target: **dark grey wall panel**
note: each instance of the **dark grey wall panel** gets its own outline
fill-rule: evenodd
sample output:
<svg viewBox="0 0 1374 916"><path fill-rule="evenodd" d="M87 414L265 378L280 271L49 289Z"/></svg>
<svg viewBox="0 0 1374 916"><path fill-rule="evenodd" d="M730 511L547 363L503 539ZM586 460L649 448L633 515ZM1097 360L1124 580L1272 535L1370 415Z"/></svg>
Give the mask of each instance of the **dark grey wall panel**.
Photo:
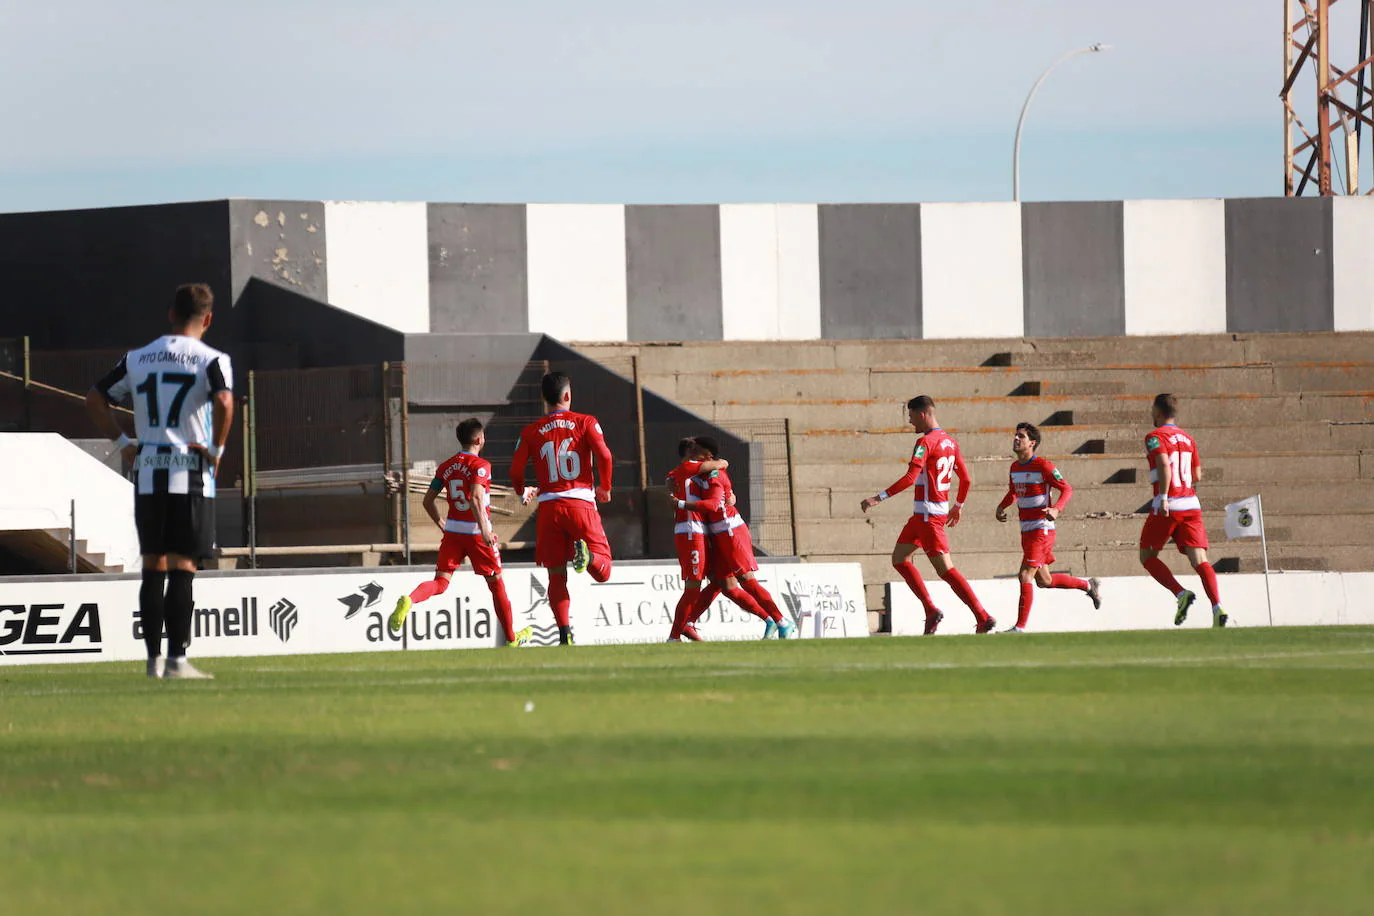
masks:
<svg viewBox="0 0 1374 916"><path fill-rule="evenodd" d="M628 312L627 329L628 340L722 340L723 324L719 207L712 205L687 206L629 206L625 207Z"/></svg>
<svg viewBox="0 0 1374 916"><path fill-rule="evenodd" d="M1225 205L1227 328L1233 332L1296 331L1326 331L1334 329L1334 313L1331 200L1327 199L1276 199L1229 199Z"/></svg>
<svg viewBox="0 0 1374 916"><path fill-rule="evenodd" d="M176 286L189 282L209 282L217 301L216 325L209 342L222 347L234 334L226 200L158 206L0 214L0 337L30 337L34 349L121 349L139 346L167 330L167 313Z"/></svg>
<svg viewBox="0 0 1374 916"><path fill-rule="evenodd" d="M524 205L480 204L429 204L428 209L430 300L430 329L434 332L466 332L519 333L528 331L528 308L526 211Z"/></svg>
<svg viewBox="0 0 1374 916"><path fill-rule="evenodd" d="M324 204L316 201L230 200L229 205L231 256L235 301L239 297L251 277L276 284L310 298L328 301Z"/></svg>
<svg viewBox="0 0 1374 916"><path fill-rule="evenodd" d="M849 339L884 338L919 338L923 332L919 205L909 204L875 205L823 205L818 208L820 257L821 329L824 338Z"/></svg>
<svg viewBox="0 0 1374 916"><path fill-rule="evenodd" d="M1026 336L1102 336L1125 334L1124 246L1123 209L1121 202L1024 203L1021 209L1023 249L1023 280Z"/></svg>

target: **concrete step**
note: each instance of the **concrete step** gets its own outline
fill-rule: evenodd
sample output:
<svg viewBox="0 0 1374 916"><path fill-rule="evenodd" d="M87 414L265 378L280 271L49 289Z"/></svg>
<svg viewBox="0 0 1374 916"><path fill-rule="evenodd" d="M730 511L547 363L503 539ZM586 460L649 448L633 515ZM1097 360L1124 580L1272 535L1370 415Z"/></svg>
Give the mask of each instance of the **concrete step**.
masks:
<svg viewBox="0 0 1374 916"><path fill-rule="evenodd" d="M1321 420L1264 427L1247 425L1187 427L1199 444L1208 464L1230 452L1260 452L1276 443L1298 443L1316 450L1374 448L1374 422L1333 423ZM816 429L794 437L793 446L797 460L816 461L890 457L894 462L906 459L917 437L910 426L860 431L841 429ZM1147 426L1076 425L1041 429L1046 453L1108 454L1143 461L1143 441ZM1002 458L1010 463L1011 428L982 429L946 427L956 437L966 458Z"/></svg>
<svg viewBox="0 0 1374 916"><path fill-rule="evenodd" d="M1357 515L1374 512L1374 479L1313 481L1294 486L1265 484L1254 486L1206 483L1200 492L1205 511L1220 513L1227 504L1262 492L1265 508L1271 515L1306 514L1337 516L1347 512ZM797 518L802 525L858 514L860 501L874 493L873 489L855 489L847 481L841 486L802 488L797 491ZM1144 486L1128 487L1112 484L1076 485L1069 510L1076 515L1105 512L1132 515L1148 502L1149 492ZM967 507L975 514L990 515L1005 492L1005 484L989 475L975 484L969 494ZM910 490L893 498L902 511L909 511ZM882 512L899 511L884 507L876 510ZM1374 542L1374 529L1369 536Z"/></svg>
<svg viewBox="0 0 1374 916"><path fill-rule="evenodd" d="M1286 334L1238 334L1083 338L1008 338L925 340L632 343L574 343L575 349L593 359L625 361L636 356L642 372L666 373L747 366L756 369L839 369L855 367L968 366L989 365L1046 367L1104 364L1276 363L1287 364L1317 361L1362 361L1374 351L1374 332L1305 332Z"/></svg>
<svg viewBox="0 0 1374 916"><path fill-rule="evenodd" d="M651 391L689 406L740 399L780 401L842 399L894 399L904 402L918 393L936 397L1063 396L1149 394L1170 390L1192 396L1206 394L1273 394L1374 389L1374 362L1310 363L1289 366L1222 364L1159 365L1102 365L1091 362L1082 366L1030 369L1019 367L869 367L806 369L709 368L696 371L641 374L642 384Z"/></svg>
<svg viewBox="0 0 1374 916"><path fill-rule="evenodd" d="M1280 481L1329 481L1374 479L1374 453L1351 450L1333 450L1321 452L1278 452L1229 455L1206 464L1206 486L1221 484L1225 486L1251 484L1271 486ZM903 473L905 462L888 458L813 462L798 460L795 466L797 487L803 489L828 486L842 480L847 487L874 492L891 483ZM1075 486L1107 483L1134 488L1144 495L1147 477L1143 461L1107 455L1048 455ZM974 460L969 463L974 479L999 480L1008 468L1001 460Z"/></svg>
<svg viewBox="0 0 1374 916"><path fill-rule="evenodd" d="M854 515L834 518L824 522L799 527L799 550L803 553L819 552L836 543L856 552L889 552L909 516L905 506L894 512L885 512L883 506L860 518L856 505ZM1369 544L1369 532L1374 530L1374 513L1348 513L1335 517L1325 514L1278 514L1271 511L1265 525L1269 544L1301 544L1314 547ZM1144 514L1116 513L1071 513L1058 521L1058 544L1068 547L1136 546L1145 520ZM997 523L989 506L985 512L968 514L957 527L949 530L951 550L1019 550L1019 530L1014 512L1006 523ZM1206 512L1203 517L1211 539L1224 539L1224 518L1221 512Z"/></svg>
<svg viewBox="0 0 1374 916"><path fill-rule="evenodd" d="M1135 428L1148 423L1151 395L1090 396L994 397L945 398L939 406L951 428L1013 428L1019 422L1031 422L1044 428L1080 425L1117 425ZM1182 425L1186 428L1244 423L1271 426L1281 420L1302 421L1368 421L1374 419L1374 390L1302 395L1207 395L1187 398L1183 404ZM898 400L860 398L794 399L789 401L742 398L737 400L682 404L705 417L728 427L731 422L790 417L796 433L816 429L900 429L906 422L906 406Z"/></svg>

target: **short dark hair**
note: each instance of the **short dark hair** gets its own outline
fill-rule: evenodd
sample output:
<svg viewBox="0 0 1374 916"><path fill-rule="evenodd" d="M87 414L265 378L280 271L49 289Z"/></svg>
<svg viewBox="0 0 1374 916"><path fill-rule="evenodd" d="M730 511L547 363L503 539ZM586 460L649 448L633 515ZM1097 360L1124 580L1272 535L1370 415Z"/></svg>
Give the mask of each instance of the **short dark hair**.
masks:
<svg viewBox="0 0 1374 916"><path fill-rule="evenodd" d="M471 446L475 441L477 436L484 428L483 423L478 419L474 417L463 420L456 426L456 436L459 442L465 446Z"/></svg>
<svg viewBox="0 0 1374 916"><path fill-rule="evenodd" d="M1042 441L1040 431L1036 425L1028 422L1022 422L1017 424L1016 429L1018 431L1024 430L1036 449L1038 449Z"/></svg>
<svg viewBox="0 0 1374 916"><path fill-rule="evenodd" d="M171 310L175 322L179 325L185 325L213 311L214 298L210 287L205 283L180 284L176 289Z"/></svg>
<svg viewBox="0 0 1374 916"><path fill-rule="evenodd" d="M679 457L685 457L687 453L695 444L695 440L691 437L685 437L680 440L678 446L678 453Z"/></svg>
<svg viewBox="0 0 1374 916"><path fill-rule="evenodd" d="M913 398L908 401L906 405L908 409L913 409L922 413L934 408L936 403L930 396L922 395Z"/></svg>
<svg viewBox="0 0 1374 916"><path fill-rule="evenodd" d="M557 405L561 400L563 395L571 386L571 380L567 375L561 372L549 372L543 376L541 383L541 392L544 402L550 405Z"/></svg>
<svg viewBox="0 0 1374 916"><path fill-rule="evenodd" d="M708 453L712 459L718 458L720 452L719 444L715 438L708 436L698 436L693 439L696 445Z"/></svg>
<svg viewBox="0 0 1374 916"><path fill-rule="evenodd" d="M1161 415L1167 419L1171 419L1177 417L1177 400L1176 396L1170 393L1161 393L1155 396L1153 403L1153 408L1158 411Z"/></svg>

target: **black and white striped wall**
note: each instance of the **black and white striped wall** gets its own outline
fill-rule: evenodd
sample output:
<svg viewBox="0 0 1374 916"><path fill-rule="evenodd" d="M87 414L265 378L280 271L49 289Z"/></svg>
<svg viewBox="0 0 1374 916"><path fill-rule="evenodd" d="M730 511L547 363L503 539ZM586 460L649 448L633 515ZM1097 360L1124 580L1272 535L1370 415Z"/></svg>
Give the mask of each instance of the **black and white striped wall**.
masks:
<svg viewBox="0 0 1374 916"><path fill-rule="evenodd" d="M1057 336L1374 329L1374 199L1339 198L968 204L516 205L324 202L327 299L332 304L402 331L538 331L571 341Z"/></svg>

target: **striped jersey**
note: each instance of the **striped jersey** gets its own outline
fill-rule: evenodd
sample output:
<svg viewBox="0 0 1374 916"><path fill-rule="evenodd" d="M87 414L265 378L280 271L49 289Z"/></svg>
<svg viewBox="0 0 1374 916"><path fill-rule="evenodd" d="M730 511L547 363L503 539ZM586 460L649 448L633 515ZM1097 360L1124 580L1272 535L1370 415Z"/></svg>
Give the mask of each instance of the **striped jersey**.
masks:
<svg viewBox="0 0 1374 916"><path fill-rule="evenodd" d="M474 535L479 535L481 530L477 514L479 510L476 491L482 489L488 492L491 478L491 464L474 453L463 451L454 455L440 464L430 485L430 491L444 494L448 505L448 511L444 526L446 532ZM486 516L490 518L490 502L488 498Z"/></svg>
<svg viewBox="0 0 1374 916"><path fill-rule="evenodd" d="M970 480L957 441L940 427L928 431L919 441L925 448L925 460L914 482L914 493L913 514L922 515L928 518L935 515L944 516L949 513L949 490L955 473L959 476L960 484L956 501L962 503L966 497L970 486Z"/></svg>
<svg viewBox="0 0 1374 916"><path fill-rule="evenodd" d="M1195 471L1201 468L1202 464L1195 442L1190 435L1174 424L1163 424L1145 437L1145 446L1152 490L1152 514L1159 512L1161 497L1159 479L1159 468L1162 462L1169 463L1171 475L1168 495L1171 512L1191 511L1201 511L1200 501L1194 488Z"/></svg>
<svg viewBox="0 0 1374 916"><path fill-rule="evenodd" d="M211 446L213 395L233 388L231 357L194 337L165 334L142 348L130 351L94 387L111 403L131 400L139 449L135 464L137 494L166 493L214 496L216 484L206 457L190 446Z"/></svg>
<svg viewBox="0 0 1374 916"><path fill-rule="evenodd" d="M1009 489L998 508L1006 508L1014 502L1017 506L1021 532L1056 529L1054 521L1046 516L1046 511L1051 505L1049 491L1054 488L1059 494L1057 508L1062 512L1072 495L1072 489L1052 462L1036 454L1026 461L1016 460L1012 462L1009 477Z"/></svg>

